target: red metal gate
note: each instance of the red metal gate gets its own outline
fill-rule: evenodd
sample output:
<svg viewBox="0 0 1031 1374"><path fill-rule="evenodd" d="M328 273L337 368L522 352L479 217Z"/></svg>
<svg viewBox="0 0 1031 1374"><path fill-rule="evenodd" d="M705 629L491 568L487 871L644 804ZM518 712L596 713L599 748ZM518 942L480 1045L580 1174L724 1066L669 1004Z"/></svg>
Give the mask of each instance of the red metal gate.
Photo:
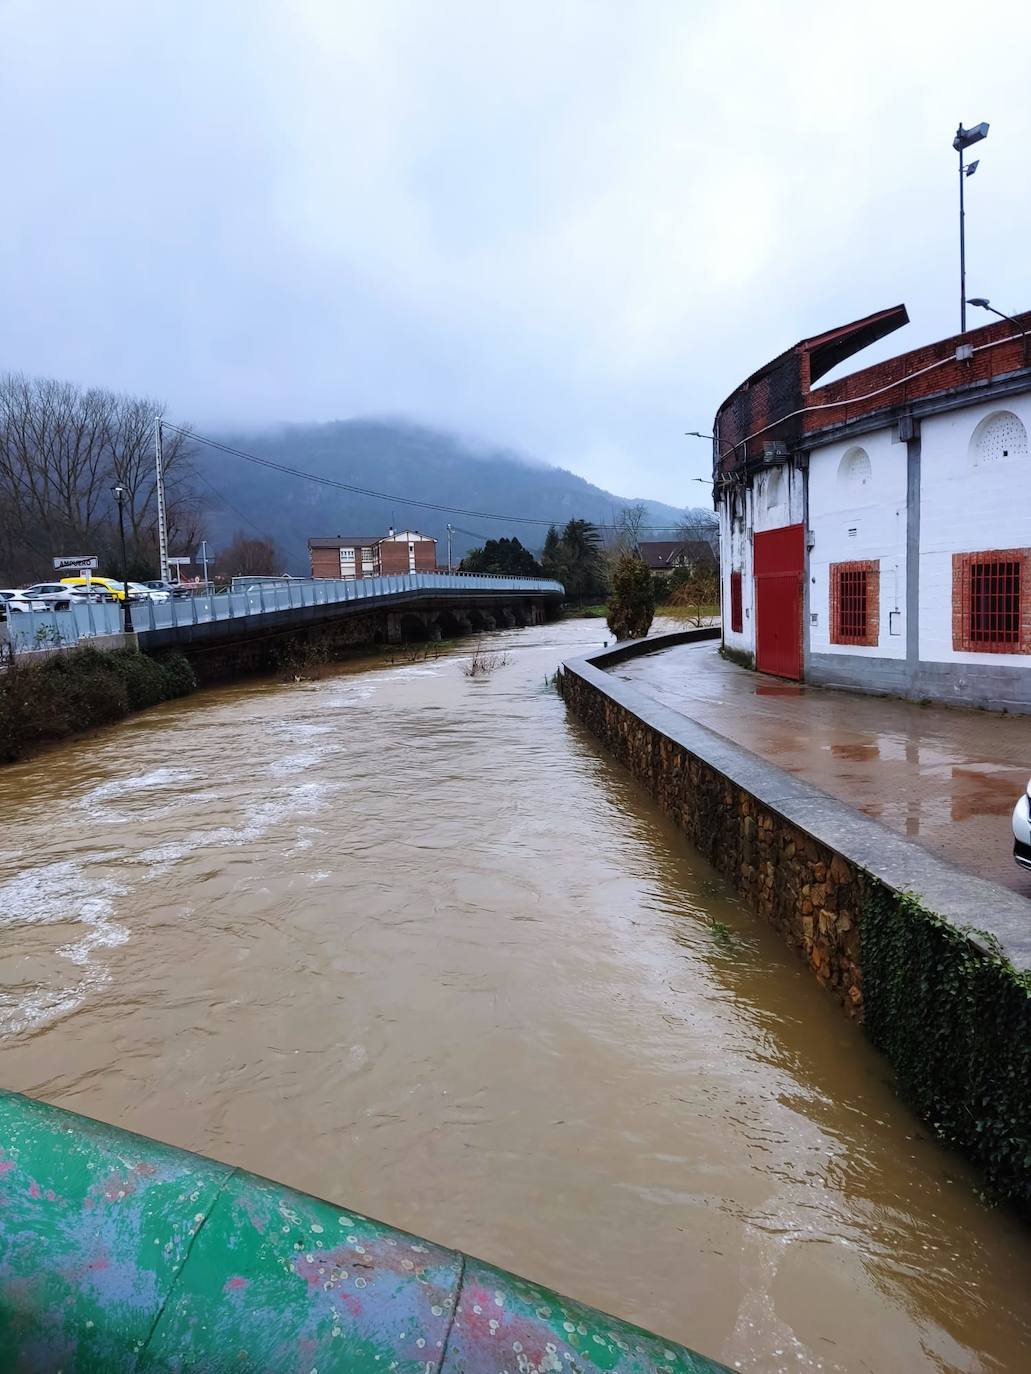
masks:
<svg viewBox="0 0 1031 1374"><path fill-rule="evenodd" d="M753 544L756 614L756 666L761 671L796 680L802 677L802 600L804 565L804 528L800 524L755 534Z"/></svg>

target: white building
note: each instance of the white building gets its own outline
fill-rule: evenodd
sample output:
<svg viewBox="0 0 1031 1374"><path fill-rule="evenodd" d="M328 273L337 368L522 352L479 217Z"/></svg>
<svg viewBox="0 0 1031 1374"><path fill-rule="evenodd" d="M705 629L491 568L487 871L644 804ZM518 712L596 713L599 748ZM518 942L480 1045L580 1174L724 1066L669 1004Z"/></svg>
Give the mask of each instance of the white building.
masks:
<svg viewBox="0 0 1031 1374"><path fill-rule="evenodd" d="M903 306L797 344L751 377L720 407L715 424L715 482L721 534L725 648L749 666L795 679L964 704L1031 712L1031 313L931 345L814 389L817 379L857 350L907 321Z"/></svg>

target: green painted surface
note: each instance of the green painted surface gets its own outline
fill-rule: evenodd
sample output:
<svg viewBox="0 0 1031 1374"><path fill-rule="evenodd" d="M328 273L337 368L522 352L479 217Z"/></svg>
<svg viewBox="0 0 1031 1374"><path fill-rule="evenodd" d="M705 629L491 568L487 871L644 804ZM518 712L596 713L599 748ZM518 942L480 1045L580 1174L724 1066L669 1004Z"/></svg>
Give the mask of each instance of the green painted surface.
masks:
<svg viewBox="0 0 1031 1374"><path fill-rule="evenodd" d="M360 1374L381 1369L399 1374L577 1374L714 1374L724 1368L672 1343L473 1259L261 1178L12 1094L0 1094L0 1370L28 1374L223 1374Z"/></svg>

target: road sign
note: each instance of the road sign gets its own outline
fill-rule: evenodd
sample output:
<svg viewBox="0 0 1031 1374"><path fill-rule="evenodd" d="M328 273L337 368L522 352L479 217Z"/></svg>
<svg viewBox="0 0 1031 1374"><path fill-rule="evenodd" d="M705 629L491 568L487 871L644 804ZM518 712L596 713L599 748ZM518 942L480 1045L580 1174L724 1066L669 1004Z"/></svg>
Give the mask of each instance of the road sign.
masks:
<svg viewBox="0 0 1031 1374"><path fill-rule="evenodd" d="M186 556L180 556L178 557L168 557L167 561L170 565L181 566L188 566L192 561L190 557Z"/></svg>
<svg viewBox="0 0 1031 1374"><path fill-rule="evenodd" d="M99 561L97 556L87 555L55 557L52 559L54 571L74 573L74 572L99 569Z"/></svg>

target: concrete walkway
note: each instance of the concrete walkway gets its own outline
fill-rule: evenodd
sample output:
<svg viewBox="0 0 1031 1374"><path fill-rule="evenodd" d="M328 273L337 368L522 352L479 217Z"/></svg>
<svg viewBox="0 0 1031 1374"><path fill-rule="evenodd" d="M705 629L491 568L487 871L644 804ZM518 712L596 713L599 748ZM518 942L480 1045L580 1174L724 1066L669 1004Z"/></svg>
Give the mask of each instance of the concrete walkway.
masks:
<svg viewBox="0 0 1031 1374"><path fill-rule="evenodd" d="M1013 864L1010 814L1031 773L1031 719L919 704L792 684L741 669L721 659L714 644L682 645L615 666L610 672L786 770L804 779L955 864L1031 899L1031 875Z"/></svg>

